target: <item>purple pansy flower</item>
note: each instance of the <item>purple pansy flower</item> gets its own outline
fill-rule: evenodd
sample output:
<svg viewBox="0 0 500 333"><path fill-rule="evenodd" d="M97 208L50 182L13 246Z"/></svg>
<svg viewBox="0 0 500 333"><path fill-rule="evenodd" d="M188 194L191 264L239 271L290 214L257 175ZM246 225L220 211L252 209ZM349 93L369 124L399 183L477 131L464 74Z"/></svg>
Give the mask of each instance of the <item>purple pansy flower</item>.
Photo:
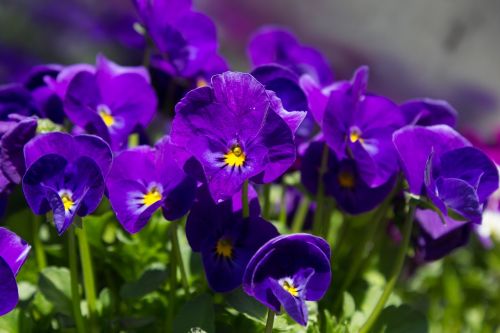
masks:
<svg viewBox="0 0 500 333"><path fill-rule="evenodd" d="M198 192L197 199L188 217L186 224L186 233L188 241L193 251L201 253L203 263L207 280L211 288L217 292L226 292L234 289L241 285L244 271L250 259L260 247L270 239L279 235L277 229L269 222L259 217L259 207L257 197L250 201L250 215L247 219L242 217L241 206L241 192L234 196L233 200L227 200L217 205L213 201L206 187L202 187Z"/></svg>
<svg viewBox="0 0 500 333"><path fill-rule="evenodd" d="M275 312L280 313L282 307L297 322L302 325L307 325L308 313L305 301L318 301L324 296L330 284L331 278L330 255L330 248L327 242L321 238L307 234L294 234L279 236L270 240L257 251L250 261L245 271L243 279L243 289L248 295L252 296Z"/></svg>
<svg viewBox="0 0 500 333"><path fill-rule="evenodd" d="M450 104L445 101L426 98L422 98L420 99L415 99L407 101L400 105L400 109L405 119L407 124L424 126L428 126L442 124L452 127L456 126L457 112Z"/></svg>
<svg viewBox="0 0 500 333"><path fill-rule="evenodd" d="M491 194L498 188L499 177L495 164L481 151L470 146L469 142L449 126L445 125L436 125L428 127L410 126L401 129L394 133L394 143L401 159L403 170L409 185L410 192L416 195L426 195L445 217L450 211L469 221L480 223L483 205Z"/></svg>
<svg viewBox="0 0 500 333"><path fill-rule="evenodd" d="M201 166L211 194L216 202L229 198L240 189L245 180L250 179L259 183L271 182L285 172L295 161L296 149L294 143L293 134L306 112L289 112L283 109L281 102L273 92L266 91L263 85L247 73L227 72L212 78L212 86L199 88L188 93L177 105L172 127L172 142L186 151L188 156L198 161Z"/></svg>
<svg viewBox="0 0 500 333"><path fill-rule="evenodd" d="M360 173L356 160L350 158L338 159L333 151L329 150L328 158L327 171L322 180L325 185L325 194L333 196L341 209L350 214L360 214L371 210L384 201L394 186L396 178L396 176L391 177L386 183L376 187L369 187L363 179ZM316 195L318 188L319 168L320 170L323 149L325 144L323 141L317 141L310 144L303 157L301 165L301 180L305 187L314 195Z"/></svg>
<svg viewBox="0 0 500 333"><path fill-rule="evenodd" d="M121 152L115 159L109 176L106 183L109 194L110 201L120 223L130 233L136 233L143 228L156 210L161 208L166 219L175 220L186 214L194 201L196 189L196 182L183 171L174 161L174 148L167 137L157 143L155 147L141 146Z"/></svg>
<svg viewBox="0 0 500 333"><path fill-rule="evenodd" d="M249 43L248 50L249 57L254 67L275 63L286 67L298 76L307 74L323 86L330 84L333 80L332 72L327 60L320 52L311 47L300 44L296 37L292 33L285 29L271 26L266 26L256 32Z"/></svg>
<svg viewBox="0 0 500 333"><path fill-rule="evenodd" d="M121 67L116 66L99 56L94 74L88 71L79 71L70 82L65 95L64 105L67 115L74 124L83 128L90 133L98 135L107 141L114 151L122 149L126 145L128 136L139 127L146 127L151 121L155 114L157 103L155 94L142 70L123 71Z"/></svg>
<svg viewBox="0 0 500 333"><path fill-rule="evenodd" d="M218 46L215 25L206 15L192 10L192 4L190 0L158 0L154 1L142 0L133 0L140 18L149 36L158 50L158 54L153 54L152 61L153 66L162 70L174 77L178 76L188 78L202 78L206 81L205 73L212 74L219 73L227 69L227 64L217 53Z"/></svg>
<svg viewBox="0 0 500 333"><path fill-rule="evenodd" d="M388 181L398 170L399 166L396 152L392 142L392 135L394 131L404 125L404 120L398 107L387 98L366 93L366 88L368 77L368 67L360 67L350 82L339 83L336 89L331 90L325 108L323 118L320 122L326 142L340 160L349 157L355 160L363 181L370 187L380 186Z"/></svg>
<svg viewBox="0 0 500 333"><path fill-rule="evenodd" d="M30 92L24 87L20 84L8 84L0 86L0 120L4 121L8 119L10 114L16 114L24 116L29 116L37 114L37 108L35 102L32 97Z"/></svg>
<svg viewBox="0 0 500 333"><path fill-rule="evenodd" d="M99 137L88 135L73 136L63 133L56 132L38 136L25 145L24 152L27 171L22 180L24 194L29 205L35 214L44 214L51 210L53 211L54 223L59 234L63 234L71 224L76 215L85 216L93 212L101 201L105 188L104 181L112 164L112 154L108 145Z"/></svg>
<svg viewBox="0 0 500 333"><path fill-rule="evenodd" d="M17 283L16 282L16 276L27 258L31 248L27 243L14 233L0 226L0 316L4 315L14 309L17 304L19 299Z"/></svg>

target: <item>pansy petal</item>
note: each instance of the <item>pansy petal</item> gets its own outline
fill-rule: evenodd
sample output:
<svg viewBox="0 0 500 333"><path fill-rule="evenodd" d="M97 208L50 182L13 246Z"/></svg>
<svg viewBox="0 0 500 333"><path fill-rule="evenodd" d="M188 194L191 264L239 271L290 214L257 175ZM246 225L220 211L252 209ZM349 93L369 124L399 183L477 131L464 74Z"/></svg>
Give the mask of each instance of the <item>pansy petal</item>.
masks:
<svg viewBox="0 0 500 333"><path fill-rule="evenodd" d="M28 256L31 246L17 235L13 232L5 228L0 227L0 256L15 277L26 260Z"/></svg>
<svg viewBox="0 0 500 333"><path fill-rule="evenodd" d="M6 262L1 256L0 259L0 317L8 313L14 309L18 302L19 297L18 294L18 290L16 281L15 276Z"/></svg>
<svg viewBox="0 0 500 333"><path fill-rule="evenodd" d="M297 322L301 325L306 326L308 319L308 312L305 300L299 297L294 297L281 286L278 281L272 278L269 278L269 284L273 293L280 302L286 312Z"/></svg>
<svg viewBox="0 0 500 333"><path fill-rule="evenodd" d="M455 127L458 113L447 101L424 98L420 99L415 99L407 101L400 105L400 109L406 120L407 124L424 126L428 126L441 124L450 126L451 127Z"/></svg>
<svg viewBox="0 0 500 333"><path fill-rule="evenodd" d="M447 207L452 209L467 219L480 224L481 218L481 207L475 189L465 181L457 178L445 178L439 177L436 181L436 187L439 194L439 197Z"/></svg>

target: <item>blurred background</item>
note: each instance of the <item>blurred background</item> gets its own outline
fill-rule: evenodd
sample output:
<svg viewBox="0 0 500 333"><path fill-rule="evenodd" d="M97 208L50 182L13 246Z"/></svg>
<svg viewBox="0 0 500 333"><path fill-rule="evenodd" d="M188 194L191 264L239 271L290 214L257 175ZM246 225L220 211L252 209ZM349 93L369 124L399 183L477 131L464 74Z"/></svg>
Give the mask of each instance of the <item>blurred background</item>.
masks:
<svg viewBox="0 0 500 333"><path fill-rule="evenodd" d="M460 113L461 128L471 127L486 136L494 132L500 123L500 0L425 0L415 1L381 0L377 1L365 0L272 0L212 0L195 2L197 8L211 16L219 28L219 38L223 54L235 70L249 70L245 52L246 44L253 31L264 23L286 26L295 32L304 43L313 45L327 55L338 79L349 78L353 69L362 64L368 64L371 69L370 90L387 95L397 101L423 96L448 100ZM142 39L134 30L135 14L130 0L0 0L0 82L5 83L22 77L33 64L89 62L93 63L96 53L101 52L122 64L140 64L142 57Z"/></svg>

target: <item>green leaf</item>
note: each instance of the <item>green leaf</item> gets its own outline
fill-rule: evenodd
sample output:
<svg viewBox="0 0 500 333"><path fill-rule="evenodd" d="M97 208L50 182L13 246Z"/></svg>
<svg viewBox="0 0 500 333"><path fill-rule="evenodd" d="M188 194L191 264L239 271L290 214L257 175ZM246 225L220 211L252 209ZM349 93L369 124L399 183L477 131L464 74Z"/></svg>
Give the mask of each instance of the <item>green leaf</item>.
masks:
<svg viewBox="0 0 500 333"><path fill-rule="evenodd" d="M215 317L214 304L211 294L202 294L190 300L182 306L174 320L173 331L175 333L200 332L215 333L214 315Z"/></svg>
<svg viewBox="0 0 500 333"><path fill-rule="evenodd" d="M19 332L18 325L18 321L20 314L20 310L18 309L14 309L13 311L1 317L0 318L0 333L15 333Z"/></svg>
<svg viewBox="0 0 500 333"><path fill-rule="evenodd" d="M67 268L51 267L46 267L40 274L39 280L38 282L39 288L45 298L51 303L52 303L56 311L68 315L72 314L71 288L70 283L70 273Z"/></svg>
<svg viewBox="0 0 500 333"><path fill-rule="evenodd" d="M428 325L425 315L404 304L397 307L395 306L389 306L383 310L372 332L383 333L424 333L428 332Z"/></svg>
<svg viewBox="0 0 500 333"><path fill-rule="evenodd" d="M161 287L165 283L169 276L165 265L161 263L155 263L148 267L144 272L140 278L136 281L129 283L123 285L120 291L120 295L123 299L127 299L140 298L150 293L155 291Z"/></svg>
<svg viewBox="0 0 500 333"><path fill-rule="evenodd" d="M227 303L234 308L239 312L242 313L250 318L263 323L265 322L267 313L267 308L252 297L249 296L243 292L242 287L235 290L224 295Z"/></svg>
<svg viewBox="0 0 500 333"><path fill-rule="evenodd" d="M344 292L343 303L343 317L346 318L350 318L354 313L356 309L355 302L353 298L348 292Z"/></svg>

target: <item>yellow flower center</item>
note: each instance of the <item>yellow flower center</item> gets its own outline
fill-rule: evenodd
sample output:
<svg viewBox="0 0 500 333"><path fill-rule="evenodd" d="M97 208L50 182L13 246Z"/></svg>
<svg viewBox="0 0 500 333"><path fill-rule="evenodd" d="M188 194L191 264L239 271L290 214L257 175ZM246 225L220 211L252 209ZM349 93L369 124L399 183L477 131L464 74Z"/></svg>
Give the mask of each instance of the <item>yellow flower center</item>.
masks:
<svg viewBox="0 0 500 333"><path fill-rule="evenodd" d="M196 86L197 88L204 87L208 85L208 82L202 77L198 77L196 81Z"/></svg>
<svg viewBox="0 0 500 333"><path fill-rule="evenodd" d="M227 152L224 156L224 161L228 166L232 167L237 166L235 167L240 167L244 165L246 158L246 156L242 149L240 145L234 145L229 152Z"/></svg>
<svg viewBox="0 0 500 333"><path fill-rule="evenodd" d="M158 189L157 187L153 187L144 195L143 200L143 204L147 206L150 206L155 203L161 200L162 199L162 195Z"/></svg>
<svg viewBox="0 0 500 333"><path fill-rule="evenodd" d="M226 258L230 258L232 257L233 247L231 241L230 241L226 239L223 238L219 239L216 245L216 249L215 250L217 255L222 256Z"/></svg>
<svg viewBox="0 0 500 333"><path fill-rule="evenodd" d="M282 282L282 286L284 290L285 290L293 296L296 297L299 295L299 292L298 288L293 285L293 282L288 279L286 279Z"/></svg>
<svg viewBox="0 0 500 333"><path fill-rule="evenodd" d="M74 206L74 202L72 199L70 194L68 193L63 193L61 196L61 200L62 200L65 211L66 212L70 211L70 209Z"/></svg>
<svg viewBox="0 0 500 333"><path fill-rule="evenodd" d="M97 109L98 109L98 113L101 118L107 127L110 127L114 125L115 124L115 120L113 116L111 114L109 108L105 105L99 105Z"/></svg>
<svg viewBox="0 0 500 333"><path fill-rule="evenodd" d="M358 140L362 143L364 142L363 138L361 136L362 134L358 127L354 127L352 128L351 128L349 136L350 141L353 143L357 142Z"/></svg>
<svg viewBox="0 0 500 333"><path fill-rule="evenodd" d="M345 171L343 171L339 173L338 178L339 183L341 187L348 188L353 188L355 185L355 179L353 174L349 172Z"/></svg>

